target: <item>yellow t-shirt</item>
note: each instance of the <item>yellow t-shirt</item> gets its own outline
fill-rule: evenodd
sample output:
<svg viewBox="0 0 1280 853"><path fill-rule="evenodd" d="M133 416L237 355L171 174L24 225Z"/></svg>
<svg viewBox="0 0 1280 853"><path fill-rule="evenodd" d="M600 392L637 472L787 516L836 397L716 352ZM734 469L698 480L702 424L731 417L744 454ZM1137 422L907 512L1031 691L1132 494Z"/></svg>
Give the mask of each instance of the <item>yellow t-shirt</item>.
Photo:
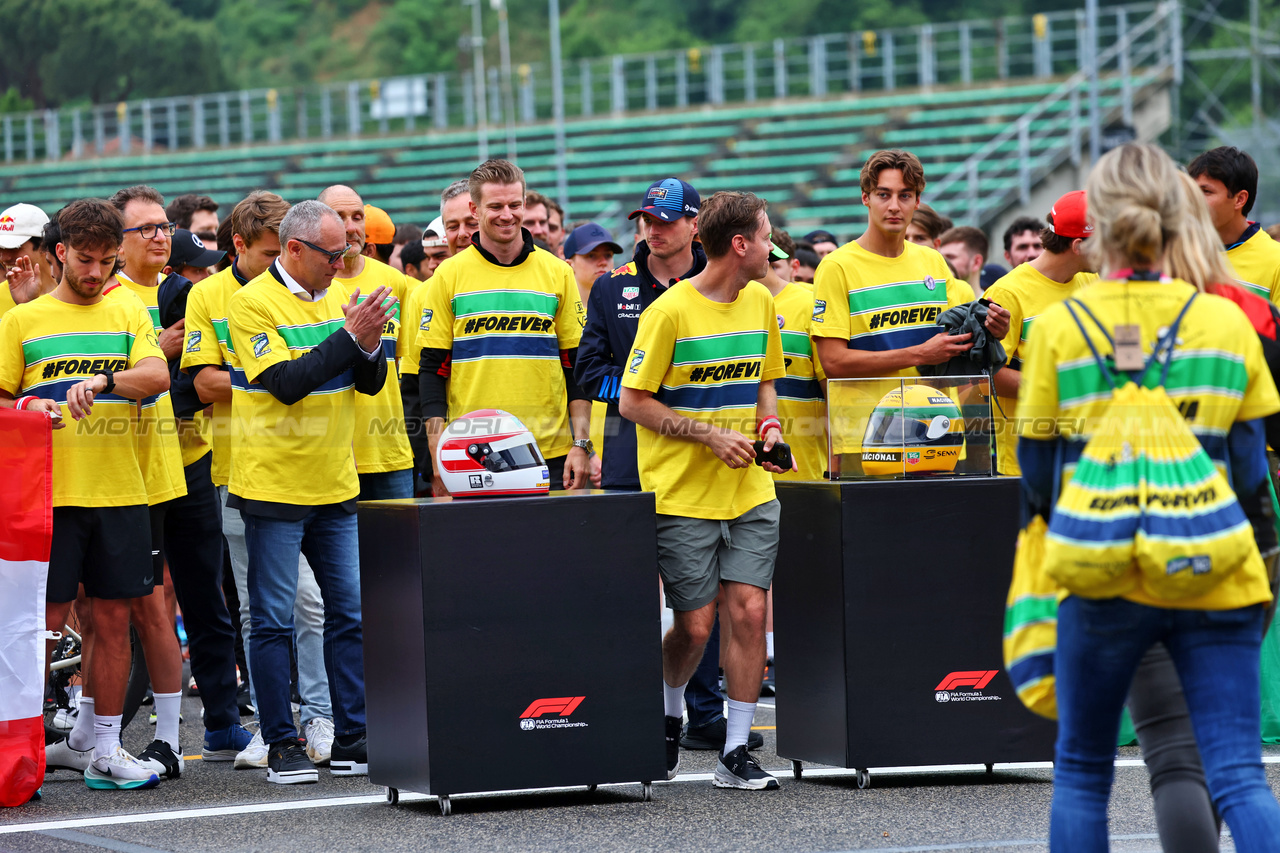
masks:
<svg viewBox="0 0 1280 853"><path fill-rule="evenodd" d="M417 375L419 371L420 352L422 348L418 341L417 332L422 330L424 305L429 290L432 285L430 280L415 285L406 297L401 314L403 320L398 352L401 375Z"/></svg>
<svg viewBox="0 0 1280 853"><path fill-rule="evenodd" d="M311 506L343 502L357 496L359 488L353 450L355 421L354 376L350 368L291 406L280 402L256 380L270 366L300 358L344 325L343 307L349 298L343 288L331 286L317 302L302 301L268 270L235 293L229 301L228 326L239 367L232 371L233 402L232 465L229 492L244 499Z"/></svg>
<svg viewBox="0 0 1280 853"><path fill-rule="evenodd" d="M182 449L178 439L178 425L172 409L169 391L139 401L138 439L141 468L147 488L149 505L159 504L186 494ZM143 297L126 283L128 279L117 273L119 284L104 291L104 299L120 301L132 307L137 307L146 312L153 325L153 331L158 337L159 329L155 327L159 309L148 305ZM158 288L151 288L153 295Z"/></svg>
<svg viewBox="0 0 1280 853"><path fill-rule="evenodd" d="M229 267L195 284L188 296L185 327L186 337L180 366L185 370L200 365L208 365L214 368L225 367L229 370L238 366L228 331L227 315L230 298L243 287ZM215 485L226 486L230 482L232 409L232 402L215 402L211 408L209 435L212 448L212 479Z"/></svg>
<svg viewBox="0 0 1280 853"><path fill-rule="evenodd" d="M698 421L741 432L753 440L756 435L756 407L760 381L783 379L786 373L773 297L763 285L751 281L731 304L712 302L685 280L674 284L642 313L635 342L623 376L623 386L649 392L675 412ZM692 439L662 435L637 424L638 463L642 489L656 492L657 513L695 518L729 520L775 498L773 477L757 464L732 470L704 445Z"/></svg>
<svg viewBox="0 0 1280 853"><path fill-rule="evenodd" d="M180 450L181 462L184 467L197 461L211 451L209 436L210 425L204 410L200 410L189 420L175 420L178 443ZM133 281L122 272L116 276L120 282L142 300L152 318L157 336L163 331L159 314L158 299L159 285L149 287ZM168 406L172 413L171 399Z"/></svg>
<svg viewBox="0 0 1280 853"><path fill-rule="evenodd" d="M1235 271L1236 281L1250 291L1280 306L1280 245L1264 231L1260 229L1242 244L1225 251L1225 258Z"/></svg>
<svg viewBox="0 0 1280 853"><path fill-rule="evenodd" d="M480 409L503 409L521 420L535 438L545 459L566 456L572 445L564 372L560 351L577 347L581 334L583 313L571 267L550 253L537 248L521 263L511 268L490 263L472 246L440 264L431 281L419 321L418 347L452 350L447 409L451 418Z"/></svg>
<svg viewBox="0 0 1280 853"><path fill-rule="evenodd" d="M1205 447L1222 449L1226 434L1235 422L1264 417L1280 410L1280 397L1265 363L1256 332L1240 309L1228 300L1212 295L1200 295L1182 319L1165 389ZM1103 414L1111 394L1085 340L1062 303L1051 306L1039 316L1025 352L1018 406L1017 433L1024 438L1051 439L1059 434L1070 441L1073 450L1081 449L1091 434L1090 421ZM1149 355L1160 331L1171 324L1195 291L1192 286L1178 279L1168 283L1100 280L1075 295L1112 334L1116 324L1128 322L1140 324L1144 352ZM1120 597L1151 606L1185 609L1233 609L1270 600L1269 584L1263 562L1255 549L1248 562L1205 595L1171 602L1150 596L1139 588ZM1096 349L1106 357L1112 349L1094 323L1075 308ZM1159 382L1160 370L1153 365L1143 384L1151 388ZM1067 481L1075 466L1064 466L1063 481ZM1215 459L1221 469L1225 460Z"/></svg>
<svg viewBox="0 0 1280 853"><path fill-rule="evenodd" d="M1022 263L995 282L984 294L986 298L1010 311L1009 330L1003 341L1008 367L1017 370L1022 370L1022 356L1033 322L1050 306L1066 299L1082 287L1098 278L1095 273L1081 272L1065 283L1057 282L1045 276L1028 263ZM1012 425L1016 416L1017 398L997 395L997 405L993 409L993 437L997 444L997 469L999 474L1017 476L1021 473L1016 454L1017 437Z"/></svg>
<svg viewBox="0 0 1280 853"><path fill-rule="evenodd" d="M114 393L98 395L86 419L73 421L65 404L68 389L103 369L116 372L135 367L143 358L163 358L148 316L134 300L104 299L91 306L73 305L46 294L7 312L0 322L0 388L17 397L30 395L53 400L62 406L65 427L52 432L52 501L54 506L106 507L144 505L149 501L138 452L136 402Z"/></svg>
<svg viewBox="0 0 1280 853"><path fill-rule="evenodd" d="M828 469L828 451L825 396L820 381L825 378L814 356L810 328L813 312L814 292L812 286L804 283L790 283L774 299L785 365L785 376L775 381L783 438L790 446L799 467L799 471L773 476L778 480L819 480Z"/></svg>
<svg viewBox="0 0 1280 853"><path fill-rule="evenodd" d="M952 280L945 260L937 250L905 241L903 253L894 259L874 254L853 241L826 255L816 274L814 311L810 336L845 339L850 349L874 352L903 349L923 343L942 331L935 321L947 309L973 301L973 291L967 282ZM832 423L840 426L831 437L832 454L860 453L865 424L869 406L853 404L864 392L851 382L829 387ZM921 374L914 366L885 372L885 377L916 377Z"/></svg>
<svg viewBox="0 0 1280 853"><path fill-rule="evenodd" d="M0 281L0 318L17 305L12 297L9 285L7 281Z"/></svg>
<svg viewBox="0 0 1280 853"><path fill-rule="evenodd" d="M351 278L335 278L334 282L345 289L347 300L355 289L359 289L361 303L380 286L389 287L397 301L393 318L384 325L381 344L387 363L387 380L376 396L357 394L355 400L355 430L354 449L358 473L375 473L405 470L413 467L413 456L406 432L405 417L397 367L397 355L402 337L416 336L416 328L402 329L402 322L407 286L404 274L376 259L365 257L364 267L359 275Z"/></svg>

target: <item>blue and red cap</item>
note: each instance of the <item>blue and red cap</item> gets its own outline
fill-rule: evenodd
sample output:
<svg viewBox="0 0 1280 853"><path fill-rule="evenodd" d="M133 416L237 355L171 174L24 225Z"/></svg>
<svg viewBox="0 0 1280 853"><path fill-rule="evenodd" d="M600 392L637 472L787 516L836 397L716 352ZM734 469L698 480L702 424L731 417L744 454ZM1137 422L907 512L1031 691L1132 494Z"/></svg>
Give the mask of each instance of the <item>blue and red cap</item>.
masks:
<svg viewBox="0 0 1280 853"><path fill-rule="evenodd" d="M632 219L645 212L665 222L671 222L683 217L697 217L700 206L700 196L690 184L677 178L668 178L654 182L648 189L641 206L630 214L628 219Z"/></svg>

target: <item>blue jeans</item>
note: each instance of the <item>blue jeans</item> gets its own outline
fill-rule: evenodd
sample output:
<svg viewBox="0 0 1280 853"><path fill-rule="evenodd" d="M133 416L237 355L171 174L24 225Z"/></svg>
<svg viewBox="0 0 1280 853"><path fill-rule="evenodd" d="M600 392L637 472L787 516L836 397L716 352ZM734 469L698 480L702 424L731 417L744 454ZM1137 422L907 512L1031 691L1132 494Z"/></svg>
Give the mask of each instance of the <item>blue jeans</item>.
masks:
<svg viewBox="0 0 1280 853"><path fill-rule="evenodd" d="M1114 768L1114 751L1122 708L1139 662L1151 644L1163 641L1179 673L1214 803L1231 830L1237 849L1244 851L1280 851L1280 809L1268 786L1261 761L1260 732L1259 655L1263 621L1262 605L1224 611L1159 609L1120 599L1090 600L1070 595L1059 608L1055 669L1059 717L1050 836L1051 851L1108 851L1107 806Z"/></svg>
<svg viewBox="0 0 1280 853"><path fill-rule="evenodd" d="M289 521L242 512L248 556L248 591L250 603L252 643L249 651L263 739L268 744L297 736L290 706L290 646L292 642L294 605L297 590L299 553L305 555L314 573L325 605L323 655L337 735L359 734L365 730L365 709L357 518L336 505L318 506L300 521Z"/></svg>
<svg viewBox="0 0 1280 853"><path fill-rule="evenodd" d="M414 472L412 468L396 471L359 474L360 491L358 497L360 501L391 499L405 499L414 497Z"/></svg>

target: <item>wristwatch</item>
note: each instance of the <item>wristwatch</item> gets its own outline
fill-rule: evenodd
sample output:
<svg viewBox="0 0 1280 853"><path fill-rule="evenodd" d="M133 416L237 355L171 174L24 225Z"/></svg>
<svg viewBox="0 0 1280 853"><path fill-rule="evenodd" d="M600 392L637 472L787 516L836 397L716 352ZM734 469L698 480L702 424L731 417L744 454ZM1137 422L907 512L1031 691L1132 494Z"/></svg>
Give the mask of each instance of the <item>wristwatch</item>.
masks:
<svg viewBox="0 0 1280 853"><path fill-rule="evenodd" d="M106 377L106 385L101 393L106 394L110 393L115 389L114 372L110 370L100 370L94 375L102 375Z"/></svg>
<svg viewBox="0 0 1280 853"><path fill-rule="evenodd" d="M589 439L577 439L572 442L573 447L580 448L586 451L589 458L594 455L594 449L593 442Z"/></svg>

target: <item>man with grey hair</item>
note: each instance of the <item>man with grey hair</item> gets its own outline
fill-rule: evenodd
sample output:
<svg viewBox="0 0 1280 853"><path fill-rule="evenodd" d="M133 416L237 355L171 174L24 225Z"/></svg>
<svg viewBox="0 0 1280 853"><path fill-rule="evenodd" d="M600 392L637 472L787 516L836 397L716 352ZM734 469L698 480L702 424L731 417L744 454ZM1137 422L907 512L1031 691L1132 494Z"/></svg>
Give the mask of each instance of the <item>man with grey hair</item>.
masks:
<svg viewBox="0 0 1280 853"><path fill-rule="evenodd" d="M461 179L451 183L441 194L441 216L448 245L450 258L471 246L473 235L479 230L479 222L471 207L471 197L468 179Z"/></svg>
<svg viewBox="0 0 1280 853"><path fill-rule="evenodd" d="M282 785L318 781L318 772L299 743L290 705L289 662L299 552L308 558L324 598L326 663L336 734L329 765L334 776L367 774L361 609L355 501L360 489L353 452L355 394L377 395L387 378L381 344L382 329L394 313L395 299L381 286L362 302L359 291L330 286L347 250L343 222L334 210L317 201L302 201L289 210L278 228L282 254L267 270L230 297L228 329L240 365L233 373L232 466L228 505L240 510L245 527L252 634L250 653L263 740L268 744L268 780Z"/></svg>

